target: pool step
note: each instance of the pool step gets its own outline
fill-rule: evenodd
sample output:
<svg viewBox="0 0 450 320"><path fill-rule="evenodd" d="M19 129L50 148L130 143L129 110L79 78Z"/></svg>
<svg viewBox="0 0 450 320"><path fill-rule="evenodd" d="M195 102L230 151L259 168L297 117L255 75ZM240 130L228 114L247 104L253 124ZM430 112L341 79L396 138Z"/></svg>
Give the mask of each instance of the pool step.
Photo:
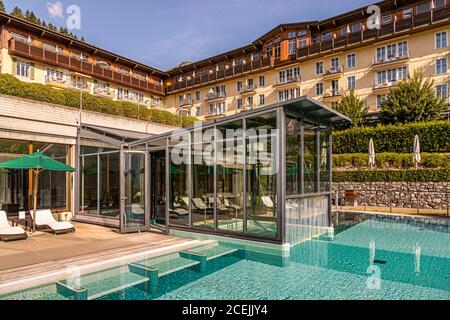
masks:
<svg viewBox="0 0 450 320"><path fill-rule="evenodd" d="M94 300L138 285L145 284L147 290L153 291L157 289L158 285L158 278L163 277L182 270L189 269L198 272L205 272L207 262L218 258L238 252L238 249L233 248L214 243L181 252L144 260L124 266L81 276L74 279L57 282L57 293L71 300Z"/></svg>
<svg viewBox="0 0 450 320"><path fill-rule="evenodd" d="M188 257L192 255L202 255L206 257L206 261L210 261L218 258L238 252L238 249L225 246L218 244L212 244L205 246L191 249L186 251L180 252L180 255L183 256Z"/></svg>
<svg viewBox="0 0 450 320"><path fill-rule="evenodd" d="M58 293L69 299L76 300L94 300L108 295L149 281L149 278L132 272L129 265L100 272L84 275L75 280L68 280L57 282L57 287Z"/></svg>

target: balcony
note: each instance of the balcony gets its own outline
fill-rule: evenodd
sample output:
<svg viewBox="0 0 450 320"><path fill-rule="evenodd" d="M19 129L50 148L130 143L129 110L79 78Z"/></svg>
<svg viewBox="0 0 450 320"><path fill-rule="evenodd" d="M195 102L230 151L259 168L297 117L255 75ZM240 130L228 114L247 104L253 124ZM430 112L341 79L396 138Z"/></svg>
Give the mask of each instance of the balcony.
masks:
<svg viewBox="0 0 450 320"><path fill-rule="evenodd" d="M87 75L99 79L115 83L129 87L160 95L164 94L164 89L162 85L152 83L149 81L139 79L133 76L122 74L85 61L80 60L75 57L53 51L46 50L42 47L32 45L18 41L14 39L10 39L8 49L10 54L23 57L50 65Z"/></svg>
<svg viewBox="0 0 450 320"><path fill-rule="evenodd" d="M344 67L342 66L334 66L328 69L327 69L323 77L325 79L337 79L343 76L344 71Z"/></svg>
<svg viewBox="0 0 450 320"><path fill-rule="evenodd" d="M78 90L80 90L88 92L90 91L90 87L88 83L83 81L75 81L73 80L69 82L69 89Z"/></svg>
<svg viewBox="0 0 450 320"><path fill-rule="evenodd" d="M45 76L45 84L52 87L59 88L65 88L68 86L68 82L66 79L52 76Z"/></svg>
<svg viewBox="0 0 450 320"><path fill-rule="evenodd" d="M192 107L194 103L192 99L187 98L183 98L185 99L182 99L182 101L179 101L179 107L182 108L190 108Z"/></svg>
<svg viewBox="0 0 450 320"><path fill-rule="evenodd" d="M340 100L341 96L342 98L343 90L339 89L330 89L332 90L327 90L324 95L323 98L325 101L335 101Z"/></svg>
<svg viewBox="0 0 450 320"><path fill-rule="evenodd" d="M400 54L394 55L387 55L383 57L374 57L372 63L373 68L381 68L385 67L389 65L394 65L405 64L409 61L410 55L410 50L406 53L401 55Z"/></svg>
<svg viewBox="0 0 450 320"><path fill-rule="evenodd" d="M392 80L394 81L375 82L373 88L373 92L376 93L385 93L390 91L390 90L398 85L400 81L396 80Z"/></svg>
<svg viewBox="0 0 450 320"><path fill-rule="evenodd" d="M310 57L314 57L321 54L329 53L336 50L341 50L347 47L361 44L380 39L383 39L400 34L404 34L415 29L425 28L434 24L445 24L450 18L450 4L446 5L432 10L431 11L415 15L410 18L405 19L401 19L382 25L380 29L367 29L360 32L352 33L325 41L297 49L297 59L306 59Z"/></svg>
<svg viewBox="0 0 450 320"><path fill-rule="evenodd" d="M226 94L222 92L218 93L208 93L205 98L205 101L224 100L226 98Z"/></svg>
<svg viewBox="0 0 450 320"><path fill-rule="evenodd" d="M298 77L290 77L283 79L279 79L274 85L274 87L281 87L294 86L298 86L301 82L301 78L300 76Z"/></svg>
<svg viewBox="0 0 450 320"><path fill-rule="evenodd" d="M99 87L95 87L94 90L94 94L100 96L112 99L115 97L115 91L109 88Z"/></svg>
<svg viewBox="0 0 450 320"><path fill-rule="evenodd" d="M247 85L245 86L244 86L240 92L241 95L245 95L254 94L256 91L256 86L254 85Z"/></svg>

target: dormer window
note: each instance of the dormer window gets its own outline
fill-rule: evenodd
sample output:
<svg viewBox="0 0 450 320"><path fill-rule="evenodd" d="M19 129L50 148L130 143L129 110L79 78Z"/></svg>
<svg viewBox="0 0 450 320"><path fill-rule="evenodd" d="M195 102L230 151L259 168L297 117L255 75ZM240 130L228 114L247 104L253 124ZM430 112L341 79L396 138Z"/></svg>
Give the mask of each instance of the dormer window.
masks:
<svg viewBox="0 0 450 320"><path fill-rule="evenodd" d="M32 38L28 36L29 37L13 32L11 32L11 38L17 41L29 44L33 43L32 42Z"/></svg>
<svg viewBox="0 0 450 320"><path fill-rule="evenodd" d="M327 33L323 33L322 37L322 41L327 41L331 40L332 36L332 33L330 32L325 32Z"/></svg>
<svg viewBox="0 0 450 320"><path fill-rule="evenodd" d="M96 60L96 65L101 68L106 69L110 69L110 65L107 62L99 60Z"/></svg>
<svg viewBox="0 0 450 320"><path fill-rule="evenodd" d="M134 73L136 79L142 80L143 81L147 81L147 75L138 73Z"/></svg>
<svg viewBox="0 0 450 320"><path fill-rule="evenodd" d="M359 22L357 23L355 23L351 25L351 29L350 27L352 33L360 32L362 28L361 25L361 23Z"/></svg>

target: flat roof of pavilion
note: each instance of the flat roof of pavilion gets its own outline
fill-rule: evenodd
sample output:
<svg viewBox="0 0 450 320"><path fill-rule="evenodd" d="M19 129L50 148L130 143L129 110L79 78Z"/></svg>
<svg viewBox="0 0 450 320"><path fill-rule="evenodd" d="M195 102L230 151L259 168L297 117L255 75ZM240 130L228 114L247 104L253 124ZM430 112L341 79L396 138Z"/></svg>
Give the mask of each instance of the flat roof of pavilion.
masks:
<svg viewBox="0 0 450 320"><path fill-rule="evenodd" d="M217 124L223 124L241 119L253 117L255 115L275 110L280 107L291 110L292 111L298 113L309 120L318 122L318 123L331 126L350 124L351 120L347 117L322 103L307 96L305 96L298 98L283 102L273 104L263 107L246 111L230 116L218 119L203 122L203 127L205 128L213 126ZM128 143L129 147L160 140L171 136L175 132L180 129L179 129L156 136L150 136L146 138ZM194 126L184 129L190 131L194 130Z"/></svg>

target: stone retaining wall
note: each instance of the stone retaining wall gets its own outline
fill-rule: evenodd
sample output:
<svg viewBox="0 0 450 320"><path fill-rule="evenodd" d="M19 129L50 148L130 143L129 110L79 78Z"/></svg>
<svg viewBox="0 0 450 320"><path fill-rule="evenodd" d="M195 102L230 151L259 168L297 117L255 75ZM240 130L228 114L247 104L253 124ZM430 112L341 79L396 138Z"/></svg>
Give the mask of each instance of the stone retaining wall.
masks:
<svg viewBox="0 0 450 320"><path fill-rule="evenodd" d="M403 208L417 208L424 209L447 210L450 199L450 183L409 183L405 182L393 183L376 182L370 183L352 183L337 183L333 184L333 193L335 198L338 191L340 199L345 198L346 191L355 191L357 195L354 202L347 193L346 205L351 202L356 206L384 207Z"/></svg>

